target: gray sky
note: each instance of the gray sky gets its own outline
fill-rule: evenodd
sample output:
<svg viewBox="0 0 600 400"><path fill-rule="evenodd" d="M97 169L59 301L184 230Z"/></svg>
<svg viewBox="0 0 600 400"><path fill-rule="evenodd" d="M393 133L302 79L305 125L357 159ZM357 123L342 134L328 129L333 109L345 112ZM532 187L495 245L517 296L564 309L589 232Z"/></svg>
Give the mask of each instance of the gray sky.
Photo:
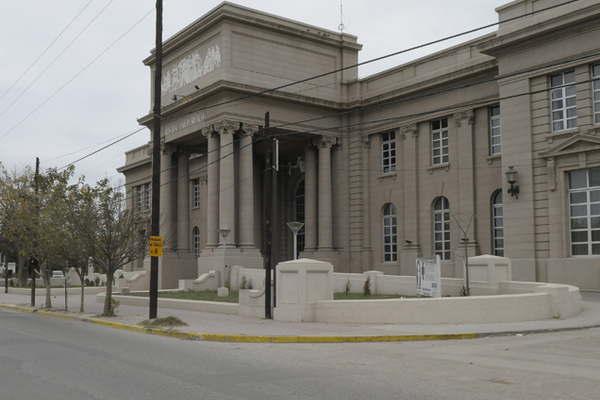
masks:
<svg viewBox="0 0 600 400"><path fill-rule="evenodd" d="M154 39L154 14L150 15L128 35L25 121L20 123L31 112L68 81L146 13L154 9L154 0L93 0L91 4L40 61L16 86L0 99L0 161L11 169L32 165L36 156L41 157L42 167L61 166L98 147L103 143L138 128L136 118L145 114L149 108L150 73L140 61L148 55ZM357 36L364 47L360 55L361 61L496 21L495 8L509 0L344 0L345 31ZM20 0L0 2L0 34L3 39L0 48L0 96L27 68L89 0L60 0L56 1ZM239 4L333 30L339 26L339 0L237 0ZM110 177L115 183L122 181L115 169L124 163L124 151L147 142L150 135L145 131L77 165L77 172L92 181L102 177ZM165 39L220 3L216 0L165 0ZM472 36L365 66L360 71L361 78L478 35ZM107 8L94 22L35 83L31 83L94 17L108 3ZM17 97L29 85L29 90L16 102Z"/></svg>

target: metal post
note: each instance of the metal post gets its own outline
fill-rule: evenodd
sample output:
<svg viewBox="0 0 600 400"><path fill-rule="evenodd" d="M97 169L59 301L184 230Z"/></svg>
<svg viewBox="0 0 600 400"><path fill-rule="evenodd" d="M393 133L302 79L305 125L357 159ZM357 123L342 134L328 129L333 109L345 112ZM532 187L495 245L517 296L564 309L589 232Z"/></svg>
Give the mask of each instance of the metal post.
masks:
<svg viewBox="0 0 600 400"><path fill-rule="evenodd" d="M469 271L468 250L468 238L463 238L462 240L464 244L465 248L465 292L466 296L470 296L470 284Z"/></svg>
<svg viewBox="0 0 600 400"><path fill-rule="evenodd" d="M31 307L35 307L36 299L36 267L39 267L39 261L37 255L33 255L30 261L30 276L32 281L31 286ZM36 164L34 180L35 193L36 221L36 228L39 223L40 204L39 203L39 174L40 162L39 157L36 157ZM34 240L36 251L38 242L37 240L38 230L36 229Z"/></svg>
<svg viewBox="0 0 600 400"><path fill-rule="evenodd" d="M298 232L294 232L293 249L294 253L293 254L293 259L296 260L297 260L297 236Z"/></svg>
<svg viewBox="0 0 600 400"><path fill-rule="evenodd" d="M153 117L152 140L152 192L151 215L151 236L160 236L159 218L160 208L160 177L161 167L160 162L161 128L161 103L162 63L162 32L163 0L156 0L156 34L154 80L154 96ZM149 297L149 318L154 320L157 316L158 292L158 268L159 260L157 256L152 256L151 259Z"/></svg>
<svg viewBox="0 0 600 400"><path fill-rule="evenodd" d="M274 213L276 198L276 188L275 184L276 174L274 166L276 153L274 148L271 153L271 157L268 157L268 166L271 171L271 191L272 195L271 200L271 210L267 209L270 213L270 217L268 218L267 243L265 262L265 319L272 319L272 309L271 300L272 292L271 284L272 266L273 252L272 248L273 244L273 237ZM270 122L270 116L268 112L265 115L265 124L264 133L268 134Z"/></svg>

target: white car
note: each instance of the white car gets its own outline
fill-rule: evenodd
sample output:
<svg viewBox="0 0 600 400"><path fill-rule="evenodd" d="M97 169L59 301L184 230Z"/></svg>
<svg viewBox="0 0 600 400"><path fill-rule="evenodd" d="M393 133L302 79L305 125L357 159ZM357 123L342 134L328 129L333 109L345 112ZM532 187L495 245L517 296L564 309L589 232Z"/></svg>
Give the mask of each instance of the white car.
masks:
<svg viewBox="0 0 600 400"><path fill-rule="evenodd" d="M54 270L56 271L52 271L52 275L51 278L54 279L65 279L65 275L64 275L63 271L59 270Z"/></svg>

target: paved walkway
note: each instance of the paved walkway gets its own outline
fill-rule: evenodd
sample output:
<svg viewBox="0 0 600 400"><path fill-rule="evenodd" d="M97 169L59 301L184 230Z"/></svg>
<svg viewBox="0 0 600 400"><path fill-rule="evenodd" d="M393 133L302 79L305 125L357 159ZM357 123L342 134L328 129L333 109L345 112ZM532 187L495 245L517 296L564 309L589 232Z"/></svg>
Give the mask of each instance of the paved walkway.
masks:
<svg viewBox="0 0 600 400"><path fill-rule="evenodd" d="M254 319L231 315L167 309L159 309L159 317L175 316L186 322L189 326L178 329L182 331L219 334L248 335L325 336L356 336L448 334L467 333L495 334L507 332L526 332L549 330L558 330L591 327L600 327L600 293L583 293L583 312L576 317L563 320L551 320L496 324L426 325L397 325L389 324L375 325L312 323L293 323ZM146 307L120 306L118 310L118 316L109 320L131 324L136 324L146 319L148 311ZM27 305L30 298L25 295L0 293L0 303L8 304ZM86 296L86 315L93 316L100 314L102 310L102 304L98 304L94 295ZM79 311L79 296L69 296L69 310ZM64 296L53 296L53 306L57 309L64 309ZM43 305L43 295L37 298L37 305Z"/></svg>

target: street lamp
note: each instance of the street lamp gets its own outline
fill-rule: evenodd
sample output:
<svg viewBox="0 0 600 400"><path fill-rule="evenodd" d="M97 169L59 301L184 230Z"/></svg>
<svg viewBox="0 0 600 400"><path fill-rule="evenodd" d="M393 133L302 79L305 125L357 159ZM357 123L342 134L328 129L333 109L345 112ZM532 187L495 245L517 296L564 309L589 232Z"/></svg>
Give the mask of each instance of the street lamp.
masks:
<svg viewBox="0 0 600 400"><path fill-rule="evenodd" d="M519 193L520 191L518 183L517 185L518 174L517 170L515 170L514 166L509 166L509 168L505 173L507 181L510 186L508 190L508 193L513 197L518 199Z"/></svg>
<svg viewBox="0 0 600 400"><path fill-rule="evenodd" d="M304 223L295 221L291 222L287 222L287 224L288 228L292 231L294 239L293 242L293 259L296 260L297 258L297 236L299 231L304 227Z"/></svg>

